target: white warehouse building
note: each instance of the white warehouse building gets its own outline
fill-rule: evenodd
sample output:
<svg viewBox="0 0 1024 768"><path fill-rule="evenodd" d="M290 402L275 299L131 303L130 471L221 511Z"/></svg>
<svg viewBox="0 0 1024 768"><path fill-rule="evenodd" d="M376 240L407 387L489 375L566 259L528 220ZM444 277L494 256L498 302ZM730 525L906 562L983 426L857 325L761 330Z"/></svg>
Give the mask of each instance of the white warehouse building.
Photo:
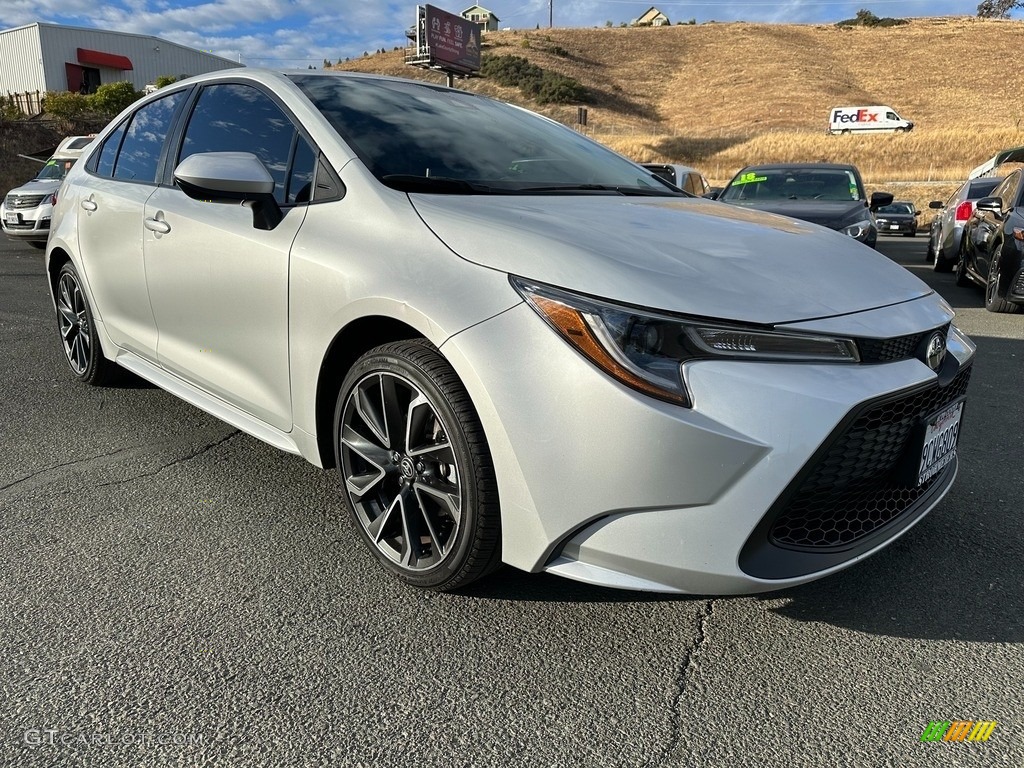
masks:
<svg viewBox="0 0 1024 768"><path fill-rule="evenodd" d="M228 59L152 36L39 22L0 31L0 95L53 91L94 92L99 85L124 81L131 82L136 90L141 90L161 75L194 75L243 65Z"/></svg>

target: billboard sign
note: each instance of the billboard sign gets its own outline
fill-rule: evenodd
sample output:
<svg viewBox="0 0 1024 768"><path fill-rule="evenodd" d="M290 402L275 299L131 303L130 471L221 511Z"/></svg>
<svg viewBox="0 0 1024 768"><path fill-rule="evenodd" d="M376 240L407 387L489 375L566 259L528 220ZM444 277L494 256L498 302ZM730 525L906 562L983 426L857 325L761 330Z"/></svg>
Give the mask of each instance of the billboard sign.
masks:
<svg viewBox="0 0 1024 768"><path fill-rule="evenodd" d="M480 27L473 22L430 5L425 5L425 29L428 46L432 61L435 66L464 73L479 72L481 59L480 46Z"/></svg>

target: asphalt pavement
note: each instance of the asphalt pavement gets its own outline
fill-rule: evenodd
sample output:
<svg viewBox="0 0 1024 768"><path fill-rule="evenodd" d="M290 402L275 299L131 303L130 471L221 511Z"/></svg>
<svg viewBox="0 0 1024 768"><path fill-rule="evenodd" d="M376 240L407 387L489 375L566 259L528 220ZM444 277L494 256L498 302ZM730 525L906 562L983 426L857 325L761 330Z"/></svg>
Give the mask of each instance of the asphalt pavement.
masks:
<svg viewBox="0 0 1024 768"><path fill-rule="evenodd" d="M925 238L881 238L879 249L920 276L958 309L958 323L980 346L962 427L960 477L942 505L887 550L840 574L797 589L745 598L666 597L608 590L506 568L461 594L439 595L403 587L377 567L340 511L338 478L237 431L173 397L137 381L104 390L75 385L66 374L44 280L42 253L12 242L0 244L0 766L491 766L901 766L1024 766L1024 603L1021 458L1024 315L993 315L983 310L981 290L956 288L951 275L936 275L923 261ZM996 721L987 742L921 742L929 721Z"/></svg>

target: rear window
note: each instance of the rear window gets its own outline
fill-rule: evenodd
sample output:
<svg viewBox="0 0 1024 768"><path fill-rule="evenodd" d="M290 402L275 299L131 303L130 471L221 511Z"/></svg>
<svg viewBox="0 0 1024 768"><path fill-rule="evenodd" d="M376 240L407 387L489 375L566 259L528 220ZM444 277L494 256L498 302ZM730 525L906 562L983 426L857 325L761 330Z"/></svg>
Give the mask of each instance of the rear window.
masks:
<svg viewBox="0 0 1024 768"><path fill-rule="evenodd" d="M968 200L978 199L985 196L997 187L1003 178L988 178L972 182L969 188L967 198Z"/></svg>

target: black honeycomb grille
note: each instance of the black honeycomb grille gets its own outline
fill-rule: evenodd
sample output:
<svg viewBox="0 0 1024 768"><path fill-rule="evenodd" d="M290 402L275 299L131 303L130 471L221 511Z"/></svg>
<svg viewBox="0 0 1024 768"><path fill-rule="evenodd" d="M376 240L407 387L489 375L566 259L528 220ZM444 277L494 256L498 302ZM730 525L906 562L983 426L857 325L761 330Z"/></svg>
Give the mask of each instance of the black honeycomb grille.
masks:
<svg viewBox="0 0 1024 768"><path fill-rule="evenodd" d="M769 534L772 543L788 547L816 550L849 546L895 519L921 498L944 473L940 473L919 486L908 484L903 468L911 433L918 422L966 394L971 368L965 368L945 387L934 386L897 399L870 406L854 419L803 477L774 521Z"/></svg>
<svg viewBox="0 0 1024 768"><path fill-rule="evenodd" d="M862 363L872 364L890 362L906 359L913 358L924 338L933 332L927 332L885 339L857 339L857 344ZM939 329L944 336L948 333L949 326L948 324Z"/></svg>

